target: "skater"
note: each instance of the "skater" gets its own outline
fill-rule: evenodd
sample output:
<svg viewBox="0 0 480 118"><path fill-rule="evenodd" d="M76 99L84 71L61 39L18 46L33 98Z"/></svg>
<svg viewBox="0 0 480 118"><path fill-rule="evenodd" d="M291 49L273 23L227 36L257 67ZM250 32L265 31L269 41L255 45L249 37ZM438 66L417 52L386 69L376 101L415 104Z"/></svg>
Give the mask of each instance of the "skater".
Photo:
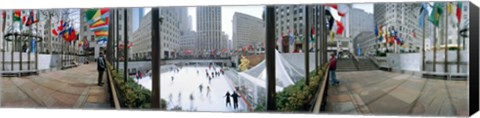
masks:
<svg viewBox="0 0 480 118"><path fill-rule="evenodd" d="M173 97L172 93L170 93L169 96L169 103L172 103L173 99L172 101Z"/></svg>
<svg viewBox="0 0 480 118"><path fill-rule="evenodd" d="M203 86L202 83L199 87L200 93L202 93Z"/></svg>
<svg viewBox="0 0 480 118"><path fill-rule="evenodd" d="M198 76L199 72L197 69L197 72L196 70Z"/></svg>
<svg viewBox="0 0 480 118"><path fill-rule="evenodd" d="M211 79L211 77L207 77L209 78L209 84L211 84L212 77Z"/></svg>
<svg viewBox="0 0 480 118"><path fill-rule="evenodd" d="M234 91L232 95L231 96L233 99L234 105L234 109L237 109L238 107L238 97L241 97Z"/></svg>
<svg viewBox="0 0 480 118"><path fill-rule="evenodd" d="M214 73L215 72L212 72L212 76L215 76Z"/></svg>
<svg viewBox="0 0 480 118"><path fill-rule="evenodd" d="M178 95L178 104L181 104L181 92L179 92Z"/></svg>
<svg viewBox="0 0 480 118"><path fill-rule="evenodd" d="M190 96L191 104L190 108L193 112L193 101L194 99L193 94L192 92Z"/></svg>
<svg viewBox="0 0 480 118"><path fill-rule="evenodd" d="M227 90L226 96L225 94L226 100L226 106L231 106L230 98L230 94Z"/></svg>
<svg viewBox="0 0 480 118"><path fill-rule="evenodd" d="M172 75L171 77L171 81L173 82L174 81L174 77Z"/></svg>
<svg viewBox="0 0 480 118"><path fill-rule="evenodd" d="M208 97L211 90L209 86L207 86L207 95L206 93L207 97Z"/></svg>

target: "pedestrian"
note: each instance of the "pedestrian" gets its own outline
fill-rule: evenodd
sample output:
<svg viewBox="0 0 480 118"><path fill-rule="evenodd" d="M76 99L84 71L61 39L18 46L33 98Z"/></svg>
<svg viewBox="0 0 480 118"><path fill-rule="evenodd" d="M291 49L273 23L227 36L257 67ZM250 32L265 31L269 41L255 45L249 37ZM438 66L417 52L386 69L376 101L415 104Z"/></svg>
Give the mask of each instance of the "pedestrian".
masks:
<svg viewBox="0 0 480 118"><path fill-rule="evenodd" d="M142 72L139 71L139 78L143 78L143 76Z"/></svg>
<svg viewBox="0 0 480 118"><path fill-rule="evenodd" d="M194 101L193 93L191 93L190 97L191 103L190 110L194 111L193 110L193 99Z"/></svg>
<svg viewBox="0 0 480 118"><path fill-rule="evenodd" d="M336 54L334 53L332 54L331 55L329 69L329 73L331 85L333 85L334 86L339 84L339 82L336 78L335 72L336 70Z"/></svg>
<svg viewBox="0 0 480 118"><path fill-rule="evenodd" d="M97 60L98 60L97 63L97 69L99 74L98 79L98 85L101 86L103 85L102 78L103 80L103 74L105 70L106 66L105 60L104 57L105 59L103 52L100 52L100 55Z"/></svg>
<svg viewBox="0 0 480 118"><path fill-rule="evenodd" d="M230 93L227 91L226 95L223 97L226 97L226 106L231 106L230 97Z"/></svg>
<svg viewBox="0 0 480 118"><path fill-rule="evenodd" d="M201 83L199 86L200 93L202 93L203 85Z"/></svg>
<svg viewBox="0 0 480 118"><path fill-rule="evenodd" d="M238 97L241 97L234 91L232 95L231 96L233 99L234 105L234 109L237 109L238 107Z"/></svg>
<svg viewBox="0 0 480 118"><path fill-rule="evenodd" d="M181 92L179 92L178 95L178 103L181 104Z"/></svg>

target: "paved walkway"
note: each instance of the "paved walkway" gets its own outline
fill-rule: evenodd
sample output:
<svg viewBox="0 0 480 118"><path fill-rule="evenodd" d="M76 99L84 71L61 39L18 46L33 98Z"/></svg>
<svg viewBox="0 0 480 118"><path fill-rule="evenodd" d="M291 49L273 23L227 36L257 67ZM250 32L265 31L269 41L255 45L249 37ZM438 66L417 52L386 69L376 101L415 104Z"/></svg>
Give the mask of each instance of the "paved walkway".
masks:
<svg viewBox="0 0 480 118"><path fill-rule="evenodd" d="M427 79L412 75L407 74L393 73L377 70L373 71L337 72L337 78L342 83L338 86L330 87L329 91L329 95L327 99L327 110L329 113L340 114L365 114L388 115L407 115L430 116L468 116L468 81L449 81L437 79Z"/></svg>
<svg viewBox="0 0 480 118"><path fill-rule="evenodd" d="M20 77L4 77L0 79L2 85L0 87L1 92L0 97L1 107L18 108L58 108L103 109L109 109L110 108L108 89L107 85L105 84L101 87L97 85L98 72L96 70L96 63L92 63L68 69L49 72L36 75ZM107 78L104 75L104 84Z"/></svg>

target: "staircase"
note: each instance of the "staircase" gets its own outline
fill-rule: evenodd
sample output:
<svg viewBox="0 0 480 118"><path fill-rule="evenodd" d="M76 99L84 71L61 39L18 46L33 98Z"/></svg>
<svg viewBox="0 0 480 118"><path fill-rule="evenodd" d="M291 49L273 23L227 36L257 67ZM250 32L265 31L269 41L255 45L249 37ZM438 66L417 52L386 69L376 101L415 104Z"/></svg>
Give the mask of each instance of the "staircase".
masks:
<svg viewBox="0 0 480 118"><path fill-rule="evenodd" d="M349 58L340 58L337 60L337 64L336 71L342 72L349 71L356 71L358 70L353 59Z"/></svg>
<svg viewBox="0 0 480 118"><path fill-rule="evenodd" d="M353 57L351 53L347 52L343 52L343 54L345 54L349 55L350 58L338 58L337 61L337 71L341 72L356 71L363 71L374 70L378 70L378 68L370 59L366 58L359 58L358 61L358 63L354 57Z"/></svg>
<svg viewBox="0 0 480 118"><path fill-rule="evenodd" d="M361 71L374 70L378 70L378 68L370 59L366 58L362 59L359 59L358 64L357 62L358 70Z"/></svg>

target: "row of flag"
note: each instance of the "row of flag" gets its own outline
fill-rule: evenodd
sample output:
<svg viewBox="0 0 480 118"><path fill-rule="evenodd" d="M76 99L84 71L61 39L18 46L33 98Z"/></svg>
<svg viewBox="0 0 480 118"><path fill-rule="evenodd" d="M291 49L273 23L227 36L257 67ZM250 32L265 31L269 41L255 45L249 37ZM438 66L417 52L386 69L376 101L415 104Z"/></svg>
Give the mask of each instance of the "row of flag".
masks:
<svg viewBox="0 0 480 118"><path fill-rule="evenodd" d="M13 22L20 22L20 30L22 30L24 26L32 26L34 24L39 22L40 15L38 10L30 10L30 12L28 13L22 14L22 10L13 10L12 17ZM7 11L3 11L2 14L3 24L1 30L3 32L5 32L6 20Z"/></svg>
<svg viewBox="0 0 480 118"><path fill-rule="evenodd" d="M429 21L434 25L437 27L439 26L439 22L442 17L442 16L444 13L444 8L446 4L446 9L447 13L444 15L448 15L447 18L451 19L453 19L449 21L459 24L461 21L461 17L462 13L461 8L462 10L462 2L452 3L454 2L450 2L446 3L434 3L432 7L430 4L424 3L421 4L420 14L419 21L419 26L422 27L424 26L423 21L425 18L425 16L428 16L428 21ZM429 9L431 9L431 12L429 12ZM428 14L428 13L430 13L429 17ZM451 17L455 17L456 18L451 18ZM455 8L455 12L454 10Z"/></svg>
<svg viewBox="0 0 480 118"><path fill-rule="evenodd" d="M327 29L329 33L330 38L333 42L333 40L335 34L340 35L342 35L345 29L343 24L342 22L342 18L344 18L351 8L351 5L343 4L329 4L325 5L327 9L325 9L325 16L327 20L326 25L327 25ZM277 39L276 37L276 42L281 44L284 45L292 45L294 44L296 39L300 40L301 42L304 38L299 36L297 32L296 31L292 32L289 28L287 36L285 34L284 36L283 31ZM315 30L316 30L314 26L312 26L311 31L312 37L310 37L310 43L315 43L316 41L316 34ZM288 44L283 43L283 40L289 40ZM286 36L289 39L282 39Z"/></svg>
<svg viewBox="0 0 480 118"><path fill-rule="evenodd" d="M109 13L109 9L107 8L102 8L100 9L89 9L85 11L85 19L87 22L91 31L93 31L95 38L98 44L102 45L106 44L108 36Z"/></svg>

